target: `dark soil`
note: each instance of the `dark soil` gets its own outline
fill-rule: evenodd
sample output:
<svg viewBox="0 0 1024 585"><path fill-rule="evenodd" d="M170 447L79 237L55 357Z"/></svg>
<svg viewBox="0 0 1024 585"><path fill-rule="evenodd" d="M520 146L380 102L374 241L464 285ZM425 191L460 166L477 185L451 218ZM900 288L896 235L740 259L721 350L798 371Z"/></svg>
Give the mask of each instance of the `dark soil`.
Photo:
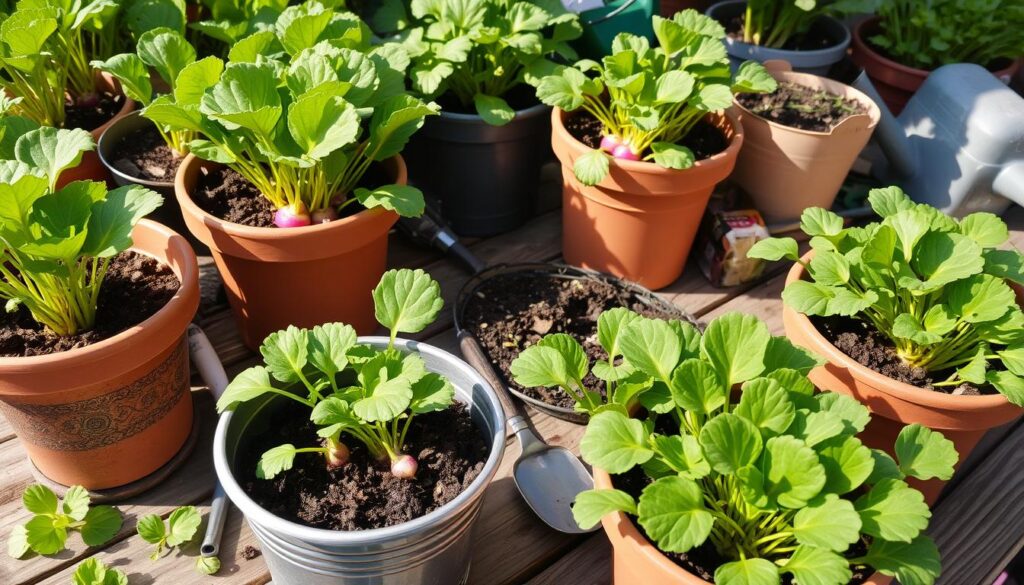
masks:
<svg viewBox="0 0 1024 585"><path fill-rule="evenodd" d="M502 96L513 110L518 111L524 110L540 104L533 87L524 83L516 86ZM436 100L444 112L477 115L477 111L473 103L465 105L453 94L449 92L441 96Z"/></svg>
<svg viewBox="0 0 1024 585"><path fill-rule="evenodd" d="M301 454L296 457L294 467L271 480L262 480L255 477L256 464L265 450L286 443L302 446L316 445L316 428L309 420L309 409L288 400L275 415L273 429L250 438L239 459L243 475L239 480L248 495L262 507L279 517L316 528L350 531L378 528L400 524L424 515L451 501L466 489L482 470L489 454L489 446L473 422L464 405L456 403L444 411L415 416L407 437L405 450L419 461L419 470L414 480L399 479L390 474L390 462L375 460L362 444L343 435L343 440L351 451L350 462L338 470L328 470L322 457L317 454Z"/></svg>
<svg viewBox="0 0 1024 585"><path fill-rule="evenodd" d="M827 132L848 117L867 113L867 108L857 100L850 99L825 91L819 91L794 83L786 81L779 83L777 90L769 94L758 94L748 93L736 95L739 103L756 115L764 119L790 127L817 132Z"/></svg>
<svg viewBox="0 0 1024 585"><path fill-rule="evenodd" d="M193 201L203 210L219 219L251 227L277 227L273 224L275 208L252 183L233 170L227 167L217 167L207 173L204 168L200 174L196 187L192 192ZM359 182L360 187L374 188L392 182L381 166L373 165ZM339 217L348 217L366 209L355 201L343 209Z"/></svg>
<svg viewBox="0 0 1024 585"><path fill-rule="evenodd" d="M242 558L246 560L253 560L261 556L262 554L261 550L251 545L246 545L241 554Z"/></svg>
<svg viewBox="0 0 1024 585"><path fill-rule="evenodd" d="M696 161L704 160L725 150L729 144L723 133L713 125L705 121L699 121L688 135L678 144L689 148L693 153ZM569 117L565 122L566 129L575 138L590 148L595 149L599 148L602 138L603 124L587 112L580 111ZM646 151L642 156L650 154Z"/></svg>
<svg viewBox="0 0 1024 585"><path fill-rule="evenodd" d="M82 107L73 102L66 102L65 107L65 114L64 129L82 129L91 131L101 126L113 118L123 107L125 99L122 95L104 92L100 94L97 105L90 107Z"/></svg>
<svg viewBox="0 0 1024 585"><path fill-rule="evenodd" d="M22 357L51 354L87 346L114 336L146 320L164 307L179 289L180 283L173 271L167 266L150 257L127 250L115 257L111 263L99 294L96 325L92 330L65 337L58 336L37 323L23 305L14 313L0 312L0 357Z"/></svg>
<svg viewBox="0 0 1024 585"><path fill-rule="evenodd" d="M805 51L818 50L832 47L838 44L839 40L834 38L827 33L824 27L815 23L803 34L792 35L780 49L795 51ZM736 41L743 42L744 18L742 13L732 19L726 26L728 37Z"/></svg>
<svg viewBox="0 0 1024 585"><path fill-rule="evenodd" d="M599 280L554 278L527 274L510 274L495 277L484 282L467 301L463 315L463 327L478 339L493 366L500 372L510 387L553 406L573 408L574 399L559 388L523 388L514 382L510 370L511 363L526 348L535 344L546 334L563 333L569 334L582 344L591 360L608 360L597 339L597 319L603 311L617 307L625 307L651 318L678 318L679 314L667 314L644 303L630 293ZM583 384L590 390L604 393L604 383L589 373Z"/></svg>
<svg viewBox="0 0 1024 585"><path fill-rule="evenodd" d="M948 379L950 372L938 372L931 374L922 368L914 368L909 366L898 356L892 343L888 338L866 323L853 319L838 317L827 318L813 317L812 322L821 334L841 351L862 365L895 380L933 391L963 395L995 394L996 390L989 386L979 388L969 384L964 384L958 387L942 386L933 386L934 382Z"/></svg>
<svg viewBox="0 0 1024 585"><path fill-rule="evenodd" d="M150 181L173 182L176 171L183 159L175 154L158 132L155 126L149 126L126 136L115 148L114 159L111 164L121 172L131 177Z"/></svg>

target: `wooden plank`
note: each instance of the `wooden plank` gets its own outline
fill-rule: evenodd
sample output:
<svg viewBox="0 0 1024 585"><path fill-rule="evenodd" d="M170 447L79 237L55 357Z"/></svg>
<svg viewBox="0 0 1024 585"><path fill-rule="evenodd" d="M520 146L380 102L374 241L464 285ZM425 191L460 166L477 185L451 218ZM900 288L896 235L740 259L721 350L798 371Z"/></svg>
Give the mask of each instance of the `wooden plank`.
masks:
<svg viewBox="0 0 1024 585"><path fill-rule="evenodd" d="M528 582L527 585L610 585L612 581L611 568L611 545L603 531L590 537L577 547Z"/></svg>

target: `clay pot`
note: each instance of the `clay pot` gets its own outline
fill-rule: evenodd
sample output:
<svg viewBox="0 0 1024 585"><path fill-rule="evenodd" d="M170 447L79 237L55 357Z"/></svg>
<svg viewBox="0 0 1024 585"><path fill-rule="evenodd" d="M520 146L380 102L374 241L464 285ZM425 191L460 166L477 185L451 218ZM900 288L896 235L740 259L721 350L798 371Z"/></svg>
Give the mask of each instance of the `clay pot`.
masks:
<svg viewBox="0 0 1024 585"><path fill-rule="evenodd" d="M388 232L399 217L396 213L379 208L368 210L325 224L296 228L255 228L229 222L210 215L196 205L190 195L201 173L219 165L188 155L180 166L175 181L175 193L188 228L194 236L209 247L222 279L244 343L251 349L257 349L267 335L290 325L306 328L328 322L345 322L355 327L360 334L372 333L377 327L371 293L386 269ZM403 158L397 156L382 163L394 183L406 185L407 175Z"/></svg>
<svg viewBox="0 0 1024 585"><path fill-rule="evenodd" d="M706 585L708 582L682 568L657 549L638 529L634 523L626 514L619 512L606 515L602 520L602 525L612 545L613 551L612 561L613 585L630 585L647 584L670 585ZM613 489L611 477L602 469L594 468L595 489ZM877 573L865 580L864 585L889 585L893 579Z"/></svg>
<svg viewBox="0 0 1024 585"><path fill-rule="evenodd" d="M552 145L562 165L563 183L563 254L567 263L619 276L653 289L663 288L676 280L681 274L713 188L732 172L743 138L742 127L734 113L710 114L707 120L723 132L728 143L727 149L684 170L666 169L651 162L612 160L608 176L598 185L590 187L578 182L573 171L575 160L591 150L572 136L565 128L564 121L570 114L556 108L552 115Z"/></svg>
<svg viewBox="0 0 1024 585"><path fill-rule="evenodd" d="M181 282L181 288L161 310L138 325L109 339L81 348L43 356L0 358L0 410L11 424L36 468L48 478L63 485L81 485L93 491L125 485L153 473L174 457L190 435L193 415L186 330L199 305L198 265L194 253L183 237L162 225L143 219L133 231L133 250L153 257L171 267Z"/></svg>
<svg viewBox="0 0 1024 585"><path fill-rule="evenodd" d="M745 135L745 144L740 153L731 179L750 195L756 207L768 223L789 223L798 220L804 209L811 207L830 208L855 160L870 138L880 119L880 109L867 95L847 85L816 75L791 72L784 63L768 62L769 70L775 79L827 92L857 101L867 108L867 113L848 117L827 132L810 131L787 126L759 117L736 102Z"/></svg>
<svg viewBox="0 0 1024 585"><path fill-rule="evenodd" d="M866 445L893 453L893 447L900 430L907 424L918 423L941 432L955 444L961 462L965 460L981 438L988 430L1012 421L1021 415L1021 409L1013 405L1001 394L974 396L956 396L924 389L892 379L864 366L841 351L820 334L807 316L785 306L783 313L786 336L793 342L827 359L829 363L813 370L808 376L818 389L850 395L866 405L873 413L872 421L860 436ZM923 492L929 504L936 501L945 482L938 480L923 482L911 480L912 485ZM786 284L802 279L807 271L797 262L788 274ZM803 257L805 262L812 258L809 254Z"/></svg>
<svg viewBox="0 0 1024 585"><path fill-rule="evenodd" d="M852 57L856 64L864 69L876 89L894 115L899 115L913 95L921 86L931 72L903 65L884 56L874 50L867 40L880 32L879 17L872 17L861 22L854 28ZM1020 66L1019 60L1013 60L1008 63L1001 61L1000 69L992 70L993 75L1008 84Z"/></svg>
<svg viewBox="0 0 1024 585"><path fill-rule="evenodd" d="M76 167L70 168L63 172L58 183L58 188L62 187L71 182L78 180L109 181L110 175L101 160L97 152L93 150L83 154L81 161ZM128 115L136 109L136 102L124 95L124 102L121 109L116 115L101 126L90 131L94 143L98 143L104 132L118 121ZM101 72L97 76L98 88L102 91L108 91L122 95L120 82L107 73Z"/></svg>

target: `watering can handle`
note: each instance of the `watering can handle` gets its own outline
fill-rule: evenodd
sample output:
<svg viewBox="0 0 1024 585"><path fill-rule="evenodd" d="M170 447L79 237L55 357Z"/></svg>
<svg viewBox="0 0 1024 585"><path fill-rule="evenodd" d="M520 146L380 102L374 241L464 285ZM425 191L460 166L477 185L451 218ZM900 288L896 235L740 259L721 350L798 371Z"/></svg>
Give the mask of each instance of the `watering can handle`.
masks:
<svg viewBox="0 0 1024 585"><path fill-rule="evenodd" d="M1016 162L1008 165L1003 168L994 179L992 187L993 192L1010 200L1020 205L1024 206L1024 162Z"/></svg>
<svg viewBox="0 0 1024 585"><path fill-rule="evenodd" d="M635 4L637 0L628 0L622 4L622 5L603 16L590 21L585 21L584 24L588 26L593 26L614 18Z"/></svg>

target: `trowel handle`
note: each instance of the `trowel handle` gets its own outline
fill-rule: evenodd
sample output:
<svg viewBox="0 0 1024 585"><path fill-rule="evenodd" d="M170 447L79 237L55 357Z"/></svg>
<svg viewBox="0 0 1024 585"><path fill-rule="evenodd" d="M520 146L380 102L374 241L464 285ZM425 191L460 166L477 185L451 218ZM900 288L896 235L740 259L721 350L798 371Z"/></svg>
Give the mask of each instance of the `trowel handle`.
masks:
<svg viewBox="0 0 1024 585"><path fill-rule="evenodd" d="M461 330L458 335L460 348L464 358L493 388L501 404L506 418L511 418L518 415L519 411L503 382L484 353L478 341L469 333ZM509 436L517 431L510 427L508 431Z"/></svg>
<svg viewBox="0 0 1024 585"><path fill-rule="evenodd" d="M227 375L219 358L210 341L201 328L194 324L190 324L188 330L188 340L191 358L192 362L209 389L215 400L219 398L229 383Z"/></svg>

